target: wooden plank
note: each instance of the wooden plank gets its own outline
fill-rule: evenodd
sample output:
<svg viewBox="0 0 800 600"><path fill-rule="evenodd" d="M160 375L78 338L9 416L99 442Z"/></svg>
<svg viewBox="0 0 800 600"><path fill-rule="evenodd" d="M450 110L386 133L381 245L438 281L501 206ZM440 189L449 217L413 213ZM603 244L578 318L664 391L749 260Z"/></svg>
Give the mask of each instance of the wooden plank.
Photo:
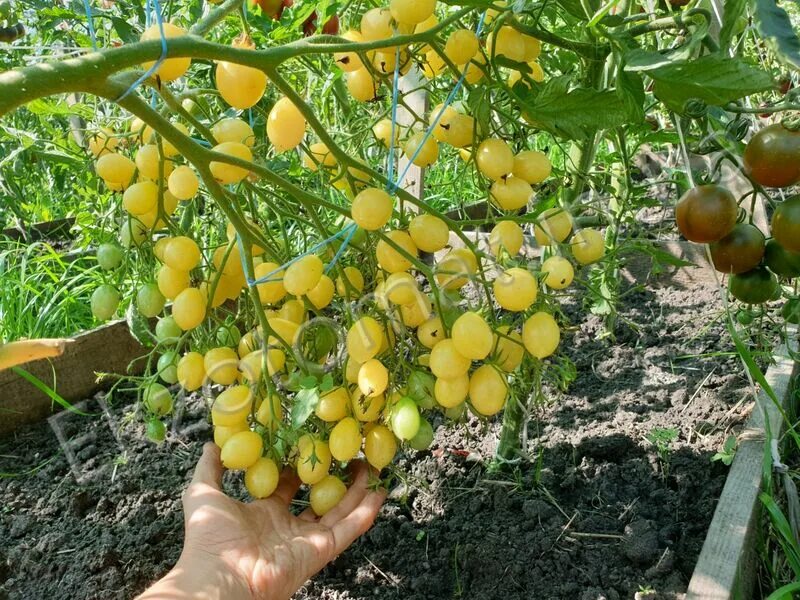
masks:
<svg viewBox="0 0 800 600"><path fill-rule="evenodd" d="M130 362L144 355L146 350L130 335L126 321L116 321L74 337L75 341L69 345L64 355L48 360L40 360L21 365L24 369L52 388L69 402L79 402L113 382L109 381L98 383L96 373L127 374ZM49 397L11 370L0 371L0 435L8 433L23 425L41 420L51 415L58 406L54 407ZM131 373L138 374L143 371L145 361L137 361Z"/></svg>
<svg viewBox="0 0 800 600"><path fill-rule="evenodd" d="M2 230L2 235L13 240L24 241L35 241L54 238L63 239L72 239L70 232L71 227L75 224L75 219L71 217L42 223L25 226L13 227Z"/></svg>
<svg viewBox="0 0 800 600"><path fill-rule="evenodd" d="M399 105L397 111L397 121L401 128L400 140L405 137L405 133L418 122L417 118L422 119L423 125L427 127L426 115L428 107L428 95L423 86L421 74L418 68L414 65L407 74L399 79L399 90L403 97L404 103L408 106ZM424 199L424 169L413 164L409 166L409 162L398 147L398 176L408 167L407 173L399 183L399 187L407 191L420 200ZM417 213L417 209L414 205L403 207L407 210Z"/></svg>
<svg viewBox="0 0 800 600"><path fill-rule="evenodd" d="M774 438L779 437L783 429L783 422L778 407L762 390L757 396L755 408L745 428L739 436L739 444L687 592L686 600L730 600L752 597L758 561L755 555L755 538L759 526L760 504L758 496L761 490L763 461L766 436L766 422ZM797 363L790 357L786 346L781 346L774 356L775 364L769 367L766 378L784 408L791 394L791 382L798 372ZM797 352L796 330L792 329L788 334L793 350Z"/></svg>

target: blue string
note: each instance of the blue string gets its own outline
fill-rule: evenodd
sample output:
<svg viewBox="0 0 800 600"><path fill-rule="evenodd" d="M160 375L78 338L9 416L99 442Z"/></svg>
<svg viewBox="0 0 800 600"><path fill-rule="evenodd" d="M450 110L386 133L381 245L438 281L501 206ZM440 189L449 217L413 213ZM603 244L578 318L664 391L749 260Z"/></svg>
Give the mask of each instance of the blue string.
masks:
<svg viewBox="0 0 800 600"><path fill-rule="evenodd" d="M455 86L451 91L442 107L429 127L426 131L415 152L409 157L407 165L396 181L392 182L389 176L390 183L386 186L389 193L394 193L399 187L400 183L405 177L412 166L414 161L423 149L424 145L431 135L446 110L453 101L456 95L463 85L465 80L467 71L471 64L468 62ZM481 33L486 15L485 11L481 16L476 31L477 36ZM393 95L393 125L394 125L396 106L396 95Z"/></svg>
<svg viewBox="0 0 800 600"><path fill-rule="evenodd" d="M155 13L156 21L158 25L160 34L162 51L160 56L157 61L124 92L116 101L119 102L130 94L140 85L156 72L163 63L167 55L167 42L164 31L160 5L159 0L152 0L155 6ZM151 0L147 0L146 13L146 26L149 27L150 22Z"/></svg>
<svg viewBox="0 0 800 600"><path fill-rule="evenodd" d="M252 277L247 268L241 236L237 233L237 242L239 249L240 257L248 286L252 286L270 281L281 281L281 279L270 279L275 275L279 273L306 256L314 253L342 236L347 236L331 262L326 269L326 273L334 266L354 235L357 228L355 222L332 236L320 242L305 252L290 260L276 269L256 280Z"/></svg>
<svg viewBox="0 0 800 600"><path fill-rule="evenodd" d="M254 126L254 120L252 108L250 108L249 110L248 108L249 118L249 124L251 128L251 130Z"/></svg>
<svg viewBox="0 0 800 600"><path fill-rule="evenodd" d="M88 27L90 35L93 50L97 51L97 43L96 34L93 23L93 18L89 0L84 0L84 5L87 17Z"/></svg>

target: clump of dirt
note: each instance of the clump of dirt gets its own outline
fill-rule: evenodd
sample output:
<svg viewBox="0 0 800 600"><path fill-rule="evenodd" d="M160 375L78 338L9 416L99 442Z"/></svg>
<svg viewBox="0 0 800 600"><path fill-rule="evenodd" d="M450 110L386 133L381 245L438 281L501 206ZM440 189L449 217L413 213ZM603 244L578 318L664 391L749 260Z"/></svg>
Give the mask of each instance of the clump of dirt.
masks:
<svg viewBox="0 0 800 600"><path fill-rule="evenodd" d="M563 342L578 374L568 393L555 394L528 427L529 446L539 460L490 471L500 423L483 424L472 418L465 427L440 426L430 451L401 456L398 472L408 474L404 483L397 485L373 529L299 591L295 598L338 600L371 598L415 600L466 598L611 600L632 597L641 589L654 589L661 598L676 598L685 590L728 469L710 459L730 432L747 418L747 384L722 322L713 320L722 312L714 286L652 287L627 293L620 309L619 335L614 343L598 339L603 322L572 304L564 307L576 326ZM0 470L20 475L0 480L0 598L59 598L67 591L75 599L129 598L165 573L179 556L183 534L180 495L210 431L204 401L190 397L175 436L159 447L143 441L141 425L126 416L123 401L108 413L90 418L63 412L56 420L74 460L68 461L48 423L30 427L0 442ZM661 456L645 437L654 430L677 430ZM87 403L86 410L98 411L97 403Z"/></svg>

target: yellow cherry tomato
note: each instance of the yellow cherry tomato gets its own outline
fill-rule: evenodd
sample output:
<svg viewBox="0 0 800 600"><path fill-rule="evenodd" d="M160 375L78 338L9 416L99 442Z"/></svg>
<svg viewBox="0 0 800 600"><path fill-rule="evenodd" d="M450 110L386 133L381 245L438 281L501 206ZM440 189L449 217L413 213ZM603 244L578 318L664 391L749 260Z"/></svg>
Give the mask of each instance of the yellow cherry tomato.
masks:
<svg viewBox="0 0 800 600"><path fill-rule="evenodd" d="M543 312L537 312L526 320L523 326L522 337L526 350L533 356L540 359L546 358L554 353L557 348L560 341L560 330L555 320L550 314Z"/></svg>

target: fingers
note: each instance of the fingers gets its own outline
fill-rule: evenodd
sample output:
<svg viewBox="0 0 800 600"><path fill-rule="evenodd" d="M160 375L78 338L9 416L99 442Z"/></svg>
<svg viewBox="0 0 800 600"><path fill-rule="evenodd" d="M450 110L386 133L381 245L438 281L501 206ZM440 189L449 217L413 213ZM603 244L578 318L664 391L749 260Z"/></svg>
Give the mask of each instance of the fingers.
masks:
<svg viewBox="0 0 800 600"><path fill-rule="evenodd" d="M221 488L223 469L220 459L220 449L213 443L209 442L203 445L203 452L198 462L193 475L192 484L206 484L218 490L222 489Z"/></svg>
<svg viewBox="0 0 800 600"><path fill-rule="evenodd" d="M300 486L301 482L294 469L290 467L285 467L281 473L277 488L270 498L277 498L288 506L294 497Z"/></svg>
<svg viewBox="0 0 800 600"><path fill-rule="evenodd" d="M338 555L351 545L354 541L371 527L386 496L386 490L368 493L351 513L331 527L335 543L335 554Z"/></svg>
<svg viewBox="0 0 800 600"><path fill-rule="evenodd" d="M351 513L361 502L368 493L367 485L369 477L369 467L362 461L354 461L351 468L351 472L353 476L353 482L343 498L337 505L321 518L320 523L331 528L336 523Z"/></svg>

